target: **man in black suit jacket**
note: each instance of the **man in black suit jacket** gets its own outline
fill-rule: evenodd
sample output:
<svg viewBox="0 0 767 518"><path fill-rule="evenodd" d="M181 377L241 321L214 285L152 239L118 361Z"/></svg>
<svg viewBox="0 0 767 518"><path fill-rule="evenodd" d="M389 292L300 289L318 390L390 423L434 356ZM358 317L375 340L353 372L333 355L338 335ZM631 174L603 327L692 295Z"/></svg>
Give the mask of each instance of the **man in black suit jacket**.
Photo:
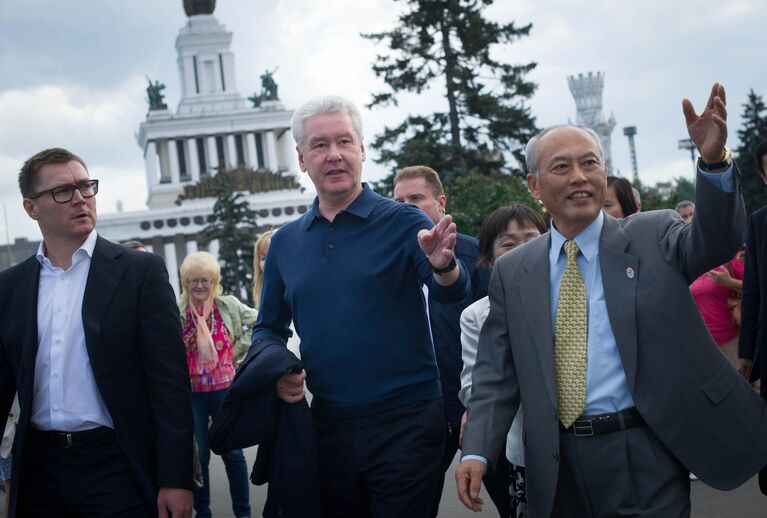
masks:
<svg viewBox="0 0 767 518"><path fill-rule="evenodd" d="M491 270L478 267L479 255L479 243L477 239L468 235L457 233L454 251L456 258L462 262L470 276L472 290L461 303L443 304L428 297L427 309L444 402L446 422L445 429L446 438L441 469L441 476L431 516L437 517L444 480L444 474L451 464L459 446L461 422L465 409L458 397L460 386L460 375L463 368L460 323L462 310L486 295ZM438 173L430 167L418 165L399 169L393 180L393 200L417 206L436 225L444 217L447 199ZM508 495L504 494L498 501L508 501Z"/></svg>
<svg viewBox="0 0 767 518"><path fill-rule="evenodd" d="M13 451L13 488L10 516L129 516L192 517L192 422L190 390L178 313L163 261L156 255L129 250L98 237L95 231L97 180L90 179L83 160L63 148L46 149L27 160L18 178L27 215L37 221L43 237L38 254L0 274L0 289L5 303L0 308L0 415L6 415L17 390L21 411Z"/></svg>
<svg viewBox="0 0 767 518"><path fill-rule="evenodd" d="M767 251L767 207L763 207L753 213L749 221L746 242L746 254L742 296L738 370L749 381L761 379L760 391L763 398L767 399L767 358L763 352L763 347L765 336L765 326L767 322L767 267L765 263ZM767 185L767 140L763 140L755 150L755 159L758 172ZM767 471L763 470L759 479L762 492L767 494Z"/></svg>

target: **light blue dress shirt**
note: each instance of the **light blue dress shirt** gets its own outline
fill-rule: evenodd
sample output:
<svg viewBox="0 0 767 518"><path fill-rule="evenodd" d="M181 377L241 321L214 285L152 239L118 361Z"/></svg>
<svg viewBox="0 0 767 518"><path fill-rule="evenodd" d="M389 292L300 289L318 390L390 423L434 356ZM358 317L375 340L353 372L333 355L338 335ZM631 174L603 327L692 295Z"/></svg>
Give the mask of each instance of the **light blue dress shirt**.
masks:
<svg viewBox="0 0 767 518"><path fill-rule="evenodd" d="M578 267L586 288L588 328L586 404L584 415L588 416L614 412L634 406L615 338L609 321L600 267L599 252L600 237L604 221L604 215L601 211L596 219L574 239L580 250L577 259ZM566 265L566 256L563 249L563 245L567 239L552 226L549 257L550 265L550 292L552 329L555 329L560 284Z"/></svg>

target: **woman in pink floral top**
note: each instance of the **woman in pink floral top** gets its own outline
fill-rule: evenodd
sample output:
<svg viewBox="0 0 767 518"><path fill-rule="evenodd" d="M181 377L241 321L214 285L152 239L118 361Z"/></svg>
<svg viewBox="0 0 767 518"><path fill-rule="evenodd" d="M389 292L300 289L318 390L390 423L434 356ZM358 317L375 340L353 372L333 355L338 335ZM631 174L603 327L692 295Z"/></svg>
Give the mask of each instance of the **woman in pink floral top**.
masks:
<svg viewBox="0 0 767 518"><path fill-rule="evenodd" d="M210 517L210 500L209 469L210 451L207 438L209 418L214 417L220 409L225 395L234 377L236 363L243 357L250 343L250 330L257 317L257 311L247 306L234 297L221 295L219 264L209 252L195 252L186 257L180 268L182 292L178 301L192 389L192 397L195 432L204 484L194 492L194 505L197 517ZM247 468L242 450L233 450L222 455L229 483L234 515L238 517L250 517L250 512Z"/></svg>
<svg viewBox="0 0 767 518"><path fill-rule="evenodd" d="M728 305L728 300L739 295L742 290L742 281L744 270L743 252L741 250L731 261L706 273L694 281L690 287L692 295L694 299L710 333L721 350L733 364L737 366L738 338L739 329L735 324Z"/></svg>

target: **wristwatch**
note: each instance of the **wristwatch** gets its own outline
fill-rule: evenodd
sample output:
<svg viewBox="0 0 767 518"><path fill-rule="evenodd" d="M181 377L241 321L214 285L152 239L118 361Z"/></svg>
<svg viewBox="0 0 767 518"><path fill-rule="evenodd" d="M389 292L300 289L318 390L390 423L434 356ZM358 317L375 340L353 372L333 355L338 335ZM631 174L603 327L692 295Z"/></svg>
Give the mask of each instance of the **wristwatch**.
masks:
<svg viewBox="0 0 767 518"><path fill-rule="evenodd" d="M457 263L454 255L450 261L445 267L441 268L436 268L429 263L434 274L441 276L448 273L453 271L457 267Z"/></svg>
<svg viewBox="0 0 767 518"><path fill-rule="evenodd" d="M732 163L732 156L730 151L726 146L723 150L722 156L719 161L711 163L704 161L701 156L698 161L698 166L703 172L721 171L729 168Z"/></svg>

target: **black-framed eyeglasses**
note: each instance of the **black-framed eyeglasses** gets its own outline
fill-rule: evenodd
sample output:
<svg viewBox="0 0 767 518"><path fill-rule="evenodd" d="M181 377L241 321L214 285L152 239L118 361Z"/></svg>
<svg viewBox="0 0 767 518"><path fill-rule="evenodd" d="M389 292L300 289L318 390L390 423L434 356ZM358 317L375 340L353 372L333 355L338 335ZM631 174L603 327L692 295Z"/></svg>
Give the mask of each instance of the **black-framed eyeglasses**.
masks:
<svg viewBox="0 0 767 518"><path fill-rule="evenodd" d="M55 202L60 203L66 203L72 200L75 190L79 191L83 198L89 198L95 196L98 192L98 188L99 180L95 179L89 179L73 184L63 185L35 193L27 196L27 198L36 199L46 194L50 194Z"/></svg>

